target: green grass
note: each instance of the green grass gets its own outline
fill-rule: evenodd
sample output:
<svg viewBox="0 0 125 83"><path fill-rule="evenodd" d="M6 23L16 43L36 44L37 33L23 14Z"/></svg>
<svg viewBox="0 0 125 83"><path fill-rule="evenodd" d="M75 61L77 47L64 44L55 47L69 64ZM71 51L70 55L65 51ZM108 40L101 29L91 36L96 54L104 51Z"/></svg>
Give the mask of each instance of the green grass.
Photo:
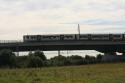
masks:
<svg viewBox="0 0 125 83"><path fill-rule="evenodd" d="M125 63L114 63L110 64L104 64L86 65L78 66L60 67L56 67L44 68L22 69L0 69L0 83L125 83Z"/></svg>

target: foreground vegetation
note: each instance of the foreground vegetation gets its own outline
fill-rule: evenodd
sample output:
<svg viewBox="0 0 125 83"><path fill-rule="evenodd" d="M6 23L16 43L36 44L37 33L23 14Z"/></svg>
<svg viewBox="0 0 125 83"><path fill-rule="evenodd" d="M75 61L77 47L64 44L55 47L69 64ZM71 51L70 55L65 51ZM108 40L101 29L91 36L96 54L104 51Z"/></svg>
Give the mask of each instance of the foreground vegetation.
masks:
<svg viewBox="0 0 125 83"><path fill-rule="evenodd" d="M125 59L121 58L116 60L115 59L110 61L111 62L124 62L122 63L112 63L106 64L107 62L108 61L104 62L102 60L103 56L99 54L96 57L87 55L84 57L83 57L76 55L68 56L66 57L61 55L53 57L54 58L48 59L47 59L43 52L39 51L36 51L33 53L30 52L28 55L24 56L15 56L15 55L12 51L8 50L1 50L0 53L0 83L125 83ZM121 55L124 56L125 56L125 55ZM64 67L59 67L62 66Z"/></svg>
<svg viewBox="0 0 125 83"><path fill-rule="evenodd" d="M125 83L125 63L112 63L108 64L99 64L87 65L75 66L57 67L43 68L39 68L21 69L0 69L0 83Z"/></svg>

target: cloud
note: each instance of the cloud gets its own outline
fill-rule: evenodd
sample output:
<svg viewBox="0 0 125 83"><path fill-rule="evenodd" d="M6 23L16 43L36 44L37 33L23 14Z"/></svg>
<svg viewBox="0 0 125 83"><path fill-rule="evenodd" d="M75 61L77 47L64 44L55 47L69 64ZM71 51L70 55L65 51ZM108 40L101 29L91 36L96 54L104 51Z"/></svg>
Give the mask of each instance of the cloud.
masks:
<svg viewBox="0 0 125 83"><path fill-rule="evenodd" d="M0 39L9 39L7 38L13 39L17 39L15 38L21 39L23 34L51 33L53 32L58 33L64 32L68 33L77 33L77 25L74 25L79 23L81 26L82 33L84 33L84 31L89 33L92 32L98 32L102 30L106 30L112 32L112 31L117 32L117 30L121 31L121 32L125 30L124 28L125 26L125 16L124 18L125 13L124 8L125 10L125 1L123 0L0 0L1 5L0 6L0 35L1 35ZM119 27L123 27L121 29L117 28L115 28L115 26ZM57 29L58 27L59 29L59 30Z"/></svg>

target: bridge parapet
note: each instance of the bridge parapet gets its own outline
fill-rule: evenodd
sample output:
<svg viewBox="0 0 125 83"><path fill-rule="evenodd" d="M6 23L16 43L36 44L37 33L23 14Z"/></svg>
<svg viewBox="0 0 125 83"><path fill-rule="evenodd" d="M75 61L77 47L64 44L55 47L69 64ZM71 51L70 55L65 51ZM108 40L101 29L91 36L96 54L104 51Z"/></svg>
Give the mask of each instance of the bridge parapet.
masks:
<svg viewBox="0 0 125 83"><path fill-rule="evenodd" d="M0 44L4 44L13 43L22 43L24 41L22 40L0 40Z"/></svg>

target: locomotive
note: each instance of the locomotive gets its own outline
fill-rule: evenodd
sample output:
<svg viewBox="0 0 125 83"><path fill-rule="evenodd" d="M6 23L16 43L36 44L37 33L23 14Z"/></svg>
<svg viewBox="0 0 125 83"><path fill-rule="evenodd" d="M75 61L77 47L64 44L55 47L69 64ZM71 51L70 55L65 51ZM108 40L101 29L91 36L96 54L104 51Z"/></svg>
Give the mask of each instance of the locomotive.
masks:
<svg viewBox="0 0 125 83"><path fill-rule="evenodd" d="M23 37L23 41L26 42L35 42L50 41L75 41L79 40L84 41L90 41L88 40L95 41L121 41L125 40L125 34L54 34L50 35L24 35Z"/></svg>

